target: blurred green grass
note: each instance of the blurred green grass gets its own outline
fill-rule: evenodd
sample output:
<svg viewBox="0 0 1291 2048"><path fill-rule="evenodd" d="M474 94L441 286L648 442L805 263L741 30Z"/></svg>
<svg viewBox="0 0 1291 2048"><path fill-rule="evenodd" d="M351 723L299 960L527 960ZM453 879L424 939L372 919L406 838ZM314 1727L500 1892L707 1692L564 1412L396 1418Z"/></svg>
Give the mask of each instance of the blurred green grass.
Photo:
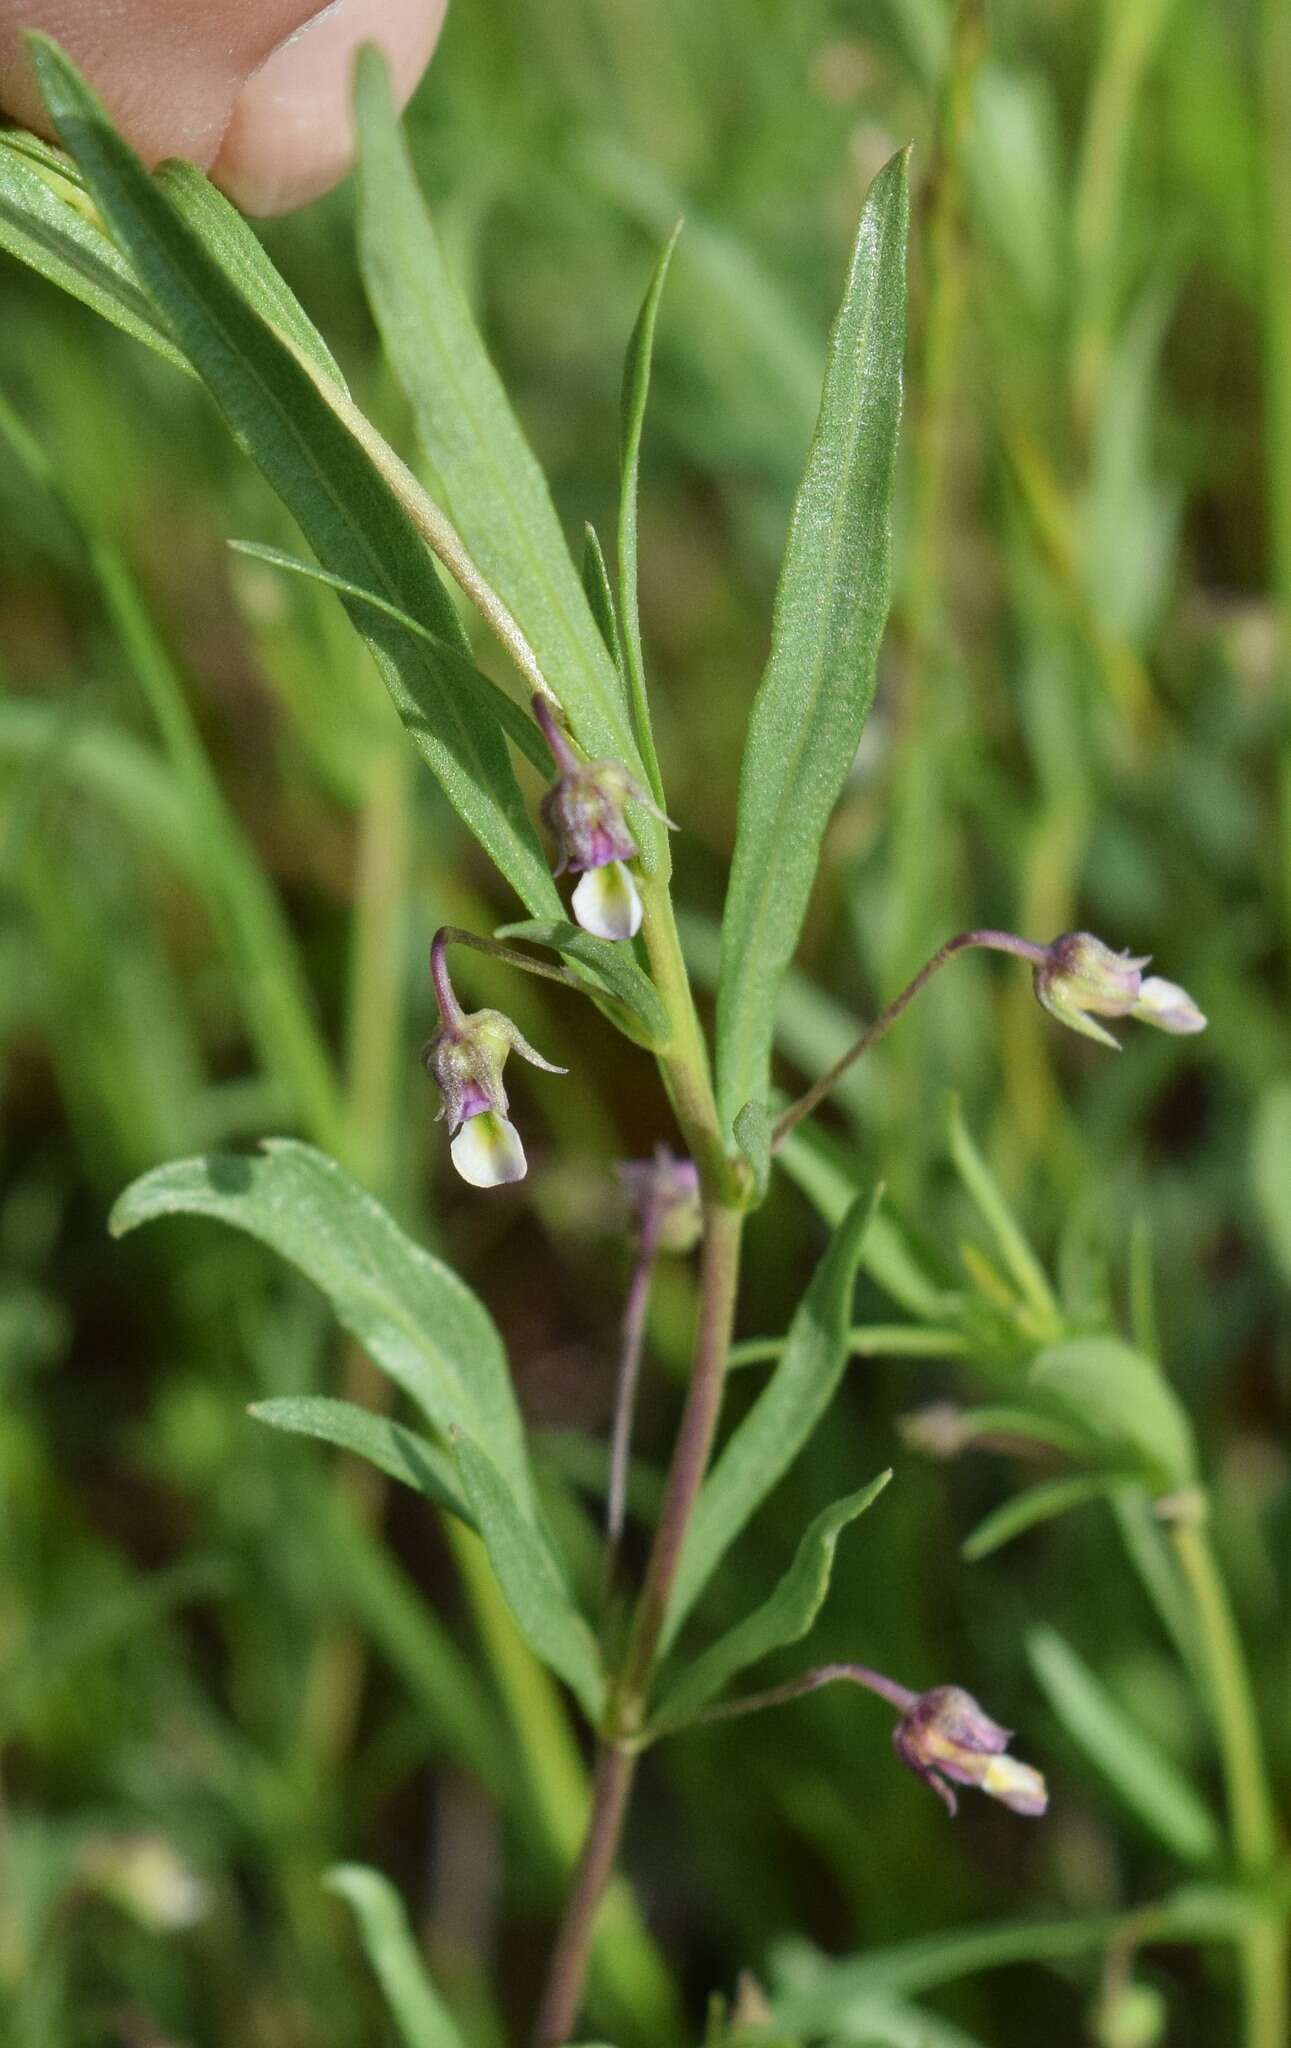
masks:
<svg viewBox="0 0 1291 2048"><path fill-rule="evenodd" d="M500 3L457 7L410 120L422 180L568 524L611 528L620 359L658 241L687 216L662 315L642 485L642 605L680 878L701 975L730 842L740 735L767 638L770 584L815 402L827 323L864 184L890 148L913 136L920 175L897 599L876 714L833 828L801 962L821 993L790 1008L784 1073L812 1071L951 929L988 920L1043 938L1076 923L1144 951L1197 995L1212 1028L1186 1045L1137 1034L1116 1060L1050 1030L1023 983L963 962L850 1090L838 1130L888 1179L897 1208L952 1259L970 1226L941 1139L948 1090L1071 1290L1127 1303L1130 1234L1150 1238L1163 1350L1218 1476L1218 1528L1285 1789L1288 1328L1286 666L1291 338L1277 181L1285 141L1254 90L1277 42L1256 10L1209 0L991 7L986 51L947 114L950 13L938 0ZM389 1563L316 1457L245 1420L246 1401L355 1379L316 1304L250 1246L183 1228L113 1247L103 1219L128 1177L171 1155L290 1128L337 1146L408 1222L447 1247L498 1314L535 1420L603 1426L622 1262L596 1230L608 1157L647 1148L667 1127L650 1070L550 990L469 962L461 980L554 1050L577 1039L557 1148L535 1091L533 1202L479 1202L446 1185L415 1050L431 1019L424 956L433 927L512 914L437 796L404 761L395 719L331 597L226 552L234 534L292 547L292 530L196 388L8 263L0 387L50 474L0 444L0 1407L1 2014L16 2048L155 2040L342 2048L388 2037L321 1871L342 1854L390 1869L482 2044L529 2003L558 1886L550 1837L474 1648L453 1559L410 1500L388 1503ZM931 1468L899 1448L893 1415L950 1387L944 1369L897 1362L855 1366L841 1412L752 1532L748 1581L774 1578L784 1532L895 1456L899 1481L841 1555L818 1649L974 1688L1050 1765L1056 1813L1027 1839L994 1812L945 1819L887 1760L884 1726L846 1697L679 1742L654 1760L629 1847L643 1905L692 2013L790 1931L842 1952L1045 1900L1066 1911L1111 1909L1162 1886L1161 1852L1083 1776L1027 1677L1020 1640L1038 1615L1055 1622L1189 1762L1202 1734L1103 1519L1087 1509L974 1568L956 1548L1005 1485L998 1459ZM264 237L375 418L409 451L408 425L362 304L346 189ZM1093 1977L1025 1970L961 1986L945 2009L992 2044L1076 2041ZM819 1241L808 1207L789 1188L755 1220L743 1334L782 1330ZM1182 2048L1219 2039L1224 1982L1183 1952L1159 1967ZM193 1927L165 1929L184 1896L175 1876L129 1903L125 1843L166 1840L207 1887ZM655 1357L682 1370L689 1284L675 1275L654 1316ZM662 1455L671 1401L658 1390L645 1409L646 1453Z"/></svg>

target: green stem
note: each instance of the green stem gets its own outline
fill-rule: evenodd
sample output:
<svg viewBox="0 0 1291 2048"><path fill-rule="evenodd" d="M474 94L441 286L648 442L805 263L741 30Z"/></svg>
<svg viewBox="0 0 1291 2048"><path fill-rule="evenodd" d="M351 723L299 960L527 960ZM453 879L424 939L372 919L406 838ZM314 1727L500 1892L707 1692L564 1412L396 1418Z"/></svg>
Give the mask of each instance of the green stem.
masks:
<svg viewBox="0 0 1291 2048"><path fill-rule="evenodd" d="M688 1151L697 1166L705 1192L718 1200L732 1200L736 1194L735 1180L722 1135L713 1090L707 1048L695 1008L667 884L661 874L642 873L639 880L644 912L643 933L655 986L670 1018L670 1043L659 1056L664 1078Z"/></svg>
<svg viewBox="0 0 1291 2048"><path fill-rule="evenodd" d="M1268 1879L1278 1853L1278 1830L1247 1666L1226 1591L1208 1536L1198 1524L1180 1521L1171 1528L1171 1541L1196 1611L1200 1650L1223 1768L1235 1860L1242 1875L1255 1883ZM1240 1940L1246 2019L1246 2048L1285 2048L1291 2011L1288 1998L1287 1931L1283 1914L1271 1908L1268 1915L1254 1922Z"/></svg>

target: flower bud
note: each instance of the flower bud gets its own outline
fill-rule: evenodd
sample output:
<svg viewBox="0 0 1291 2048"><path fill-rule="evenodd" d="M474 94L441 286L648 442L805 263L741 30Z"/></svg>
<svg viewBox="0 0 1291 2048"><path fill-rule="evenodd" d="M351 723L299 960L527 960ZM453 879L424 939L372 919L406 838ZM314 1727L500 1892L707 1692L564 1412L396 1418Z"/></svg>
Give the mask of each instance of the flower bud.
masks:
<svg viewBox="0 0 1291 2048"><path fill-rule="evenodd" d="M571 908L578 923L593 934L612 940L630 939L640 928L643 912L637 884L626 864L640 853L625 816L628 801L638 803L662 819L663 815L620 762L612 760L580 762L558 722L550 702L540 695L534 698L534 711L560 773L539 806L544 820L557 842L557 876L567 871L583 876L573 893Z"/></svg>
<svg viewBox="0 0 1291 2048"><path fill-rule="evenodd" d="M674 1158L666 1146L659 1146L653 1160L619 1163L617 1173L640 1230L650 1230L658 1250L681 1254L692 1250L703 1231L698 1172L692 1160Z"/></svg>
<svg viewBox="0 0 1291 2048"><path fill-rule="evenodd" d="M1090 933L1077 932L1060 935L1046 950L1044 959L1035 967L1034 984L1038 1000L1056 1019L1074 1030L1115 1049L1119 1042L1087 1013L1115 1017L1132 1014L1141 994L1142 971L1150 956L1135 957L1115 952Z"/></svg>
<svg viewBox="0 0 1291 2048"><path fill-rule="evenodd" d="M893 1744L899 1758L938 1794L953 1816L958 1804L950 1782L974 1786L1020 1815L1043 1815L1048 1804L1045 1781L1039 1772L1006 1754L1011 1732L993 1721L970 1694L956 1686L939 1686L916 1696L893 1731Z"/></svg>
<svg viewBox="0 0 1291 2048"><path fill-rule="evenodd" d="M442 1101L436 1120L447 1120L452 1140L450 1151L456 1169L471 1185L483 1187L517 1181L526 1175L526 1159L519 1135L507 1117L509 1104L502 1071L511 1051L551 1074L568 1071L541 1057L504 1013L489 1008L472 1013L462 1011L449 980L445 958L446 940L441 932L432 944L431 965L442 1025L422 1050L422 1063L440 1090Z"/></svg>

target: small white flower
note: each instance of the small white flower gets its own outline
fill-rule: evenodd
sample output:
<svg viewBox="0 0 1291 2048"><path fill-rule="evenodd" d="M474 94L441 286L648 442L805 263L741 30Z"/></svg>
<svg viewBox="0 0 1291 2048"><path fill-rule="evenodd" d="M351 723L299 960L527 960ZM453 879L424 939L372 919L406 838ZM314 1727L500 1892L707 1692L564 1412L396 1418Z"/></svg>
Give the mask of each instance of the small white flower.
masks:
<svg viewBox="0 0 1291 2048"><path fill-rule="evenodd" d="M460 1128L450 1145L451 1158L459 1175L472 1186L484 1188L515 1182L524 1178L528 1166L518 1131L507 1117L492 1111L485 1111L470 1117Z"/></svg>
<svg viewBox="0 0 1291 2048"><path fill-rule="evenodd" d="M607 940L620 941L631 939L640 930L643 914L641 898L634 878L623 862L617 860L590 869L584 873L572 895L572 907L575 918L582 928Z"/></svg>
<svg viewBox="0 0 1291 2048"><path fill-rule="evenodd" d="M1174 1035L1191 1035L1206 1029L1207 1019L1182 987L1154 975L1143 980L1137 1000L1130 1013L1134 1017Z"/></svg>

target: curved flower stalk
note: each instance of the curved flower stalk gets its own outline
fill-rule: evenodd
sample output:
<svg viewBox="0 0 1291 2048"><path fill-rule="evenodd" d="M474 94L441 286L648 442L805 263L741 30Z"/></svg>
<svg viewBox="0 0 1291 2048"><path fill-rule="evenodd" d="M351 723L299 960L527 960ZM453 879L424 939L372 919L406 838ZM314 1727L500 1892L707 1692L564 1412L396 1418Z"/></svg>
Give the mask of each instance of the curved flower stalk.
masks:
<svg viewBox="0 0 1291 2048"><path fill-rule="evenodd" d="M792 1130L822 1102L852 1065L881 1041L931 979L959 953L975 948L1005 953L1031 963L1035 993L1042 1006L1062 1024L1115 1050L1120 1042L1093 1018L1097 1016L1130 1017L1173 1035L1191 1035L1206 1029L1207 1019L1184 989L1162 978L1142 975L1151 958L1116 952L1089 932L1064 933L1045 946L1005 931L978 928L955 935L937 951L839 1060L781 1115L774 1128L772 1149L777 1150Z"/></svg>
<svg viewBox="0 0 1291 2048"><path fill-rule="evenodd" d="M958 1812L955 1785L973 1786L1022 1817L1041 1817L1048 1809L1048 1791L1042 1773L1007 1753L1013 1732L996 1723L965 1688L944 1684L919 1693L864 1665L849 1662L825 1665L767 1691L711 1707L695 1717L697 1724L730 1718L787 1703L839 1680L854 1683L877 1695L899 1712L892 1738L894 1750L901 1761L938 1795L952 1817Z"/></svg>
<svg viewBox="0 0 1291 2048"><path fill-rule="evenodd" d="M665 823L669 822L650 797L618 761L579 762L549 699L540 694L533 698L533 710L560 773L540 804L543 818L556 840L559 857L555 873L573 872L581 875L570 904L577 923L594 935L615 941L633 938L642 925L643 909L640 893L628 864L639 857L639 849L626 820L627 802L640 804Z"/></svg>
<svg viewBox="0 0 1291 2048"><path fill-rule="evenodd" d="M1096 1016L1130 1017L1175 1035L1190 1035L1205 1029L1207 1020L1183 989L1158 977L1145 977L1142 972L1152 957L1116 953L1095 936L1085 932L1071 932L1054 939L1035 968L1034 983L1037 999L1056 1019L1072 1029L1114 1049L1119 1049L1118 1039L1092 1019Z"/></svg>
<svg viewBox="0 0 1291 2048"><path fill-rule="evenodd" d="M447 933L441 929L431 945L431 970L442 1026L423 1048L422 1063L437 1085L443 1098L437 1119L448 1120L451 1137L450 1153L456 1170L471 1186L486 1187L514 1182L524 1178L528 1165L520 1135L508 1117L509 1102L502 1074L506 1059L512 1050L543 1071L560 1074L568 1070L542 1058L504 1013L489 1008L472 1013L464 1012L453 990L446 963Z"/></svg>

